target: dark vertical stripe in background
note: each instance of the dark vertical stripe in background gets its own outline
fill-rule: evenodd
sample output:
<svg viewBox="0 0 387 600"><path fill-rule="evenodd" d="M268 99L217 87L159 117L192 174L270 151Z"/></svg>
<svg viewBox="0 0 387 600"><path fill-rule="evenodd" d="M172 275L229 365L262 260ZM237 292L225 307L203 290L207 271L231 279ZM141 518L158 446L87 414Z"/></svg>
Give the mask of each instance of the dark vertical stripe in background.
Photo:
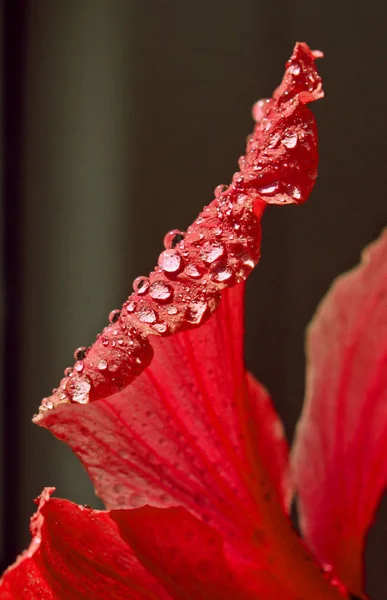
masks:
<svg viewBox="0 0 387 600"><path fill-rule="evenodd" d="M184 2L180 0L11 0L0 3L3 26L2 62L3 80L3 242L4 248L3 285L7 293L4 313L1 404L3 468L2 478L4 563L10 562L28 544L28 520L34 509L32 501L45 485L57 485L57 495L98 506L88 479L69 449L29 421L41 399L57 383L76 346L88 345L106 322L109 310L120 305L130 291L132 279L152 268L166 230L186 227L211 198L215 185L229 182L252 126L249 109L256 97L270 95L282 75L284 62L297 38L325 51L326 57L320 64L327 97L313 108L319 122L321 157L320 177L310 202L301 208L271 209L265 216L262 261L248 284L246 349L248 365L271 391L291 435L303 398L303 339L305 326L334 276L356 263L361 249L387 224L385 173L387 154L386 72L387 56L387 4L381 0L360 1L262 0L235 0ZM387 550L387 517L382 509L378 525L371 532L368 550L369 592L374 600L386 599L387 585L384 562Z"/></svg>
<svg viewBox="0 0 387 600"><path fill-rule="evenodd" d="M3 281L5 291L3 311L4 320L2 356L3 360L2 369L3 386L2 391L2 454L2 502L1 507L2 557L3 567L20 550L20 543L17 538L20 509L20 494L19 481L21 466L20 439L18 426L21 406L21 395L20 364L22 359L21 338L21 322L20 317L22 310L21 283L21 235L23 204L23 184L21 148L23 140L23 116L25 97L25 56L26 2L6 1L2 7L2 108L3 112L2 129L3 138L2 142L3 162L2 168L3 210L3 222L2 239L4 251Z"/></svg>

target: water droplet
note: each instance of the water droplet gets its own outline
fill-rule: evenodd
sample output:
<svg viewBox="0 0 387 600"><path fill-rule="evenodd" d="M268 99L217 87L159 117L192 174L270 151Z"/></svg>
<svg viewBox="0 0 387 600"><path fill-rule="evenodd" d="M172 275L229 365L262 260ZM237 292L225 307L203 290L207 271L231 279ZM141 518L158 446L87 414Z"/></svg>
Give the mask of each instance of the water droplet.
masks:
<svg viewBox="0 0 387 600"><path fill-rule="evenodd" d="M77 376L70 380L71 385L68 387L71 392L71 399L75 402L82 404L86 404L89 400L89 394L91 387L91 385L87 377L83 377Z"/></svg>
<svg viewBox="0 0 387 600"><path fill-rule="evenodd" d="M296 76L300 74L301 70L301 67L299 63L297 62L293 62L295 63L292 63L289 69L289 72Z"/></svg>
<svg viewBox="0 0 387 600"><path fill-rule="evenodd" d="M106 347L107 346L109 345L109 340L107 338L103 337L102 340L102 345Z"/></svg>
<svg viewBox="0 0 387 600"><path fill-rule="evenodd" d="M297 133L293 132L292 134L291 132L287 134L285 132L285 134L281 141L281 142L286 148L291 149L295 148L298 142L298 138Z"/></svg>
<svg viewBox="0 0 387 600"><path fill-rule="evenodd" d="M64 373L65 377L69 377L72 373L73 372L73 368L71 367L67 367L64 371Z"/></svg>
<svg viewBox="0 0 387 600"><path fill-rule="evenodd" d="M263 186L262 187L258 189L258 192L263 195L271 195L275 194L278 190L279 186L278 182L273 182L273 183Z"/></svg>
<svg viewBox="0 0 387 600"><path fill-rule="evenodd" d="M190 304L187 311L186 315L186 319L188 323L195 324L200 324L207 310L207 303L204 301L195 301Z"/></svg>
<svg viewBox="0 0 387 600"><path fill-rule="evenodd" d="M288 185L287 188L288 194L296 200L300 200L302 196L301 191L297 186Z"/></svg>
<svg viewBox="0 0 387 600"><path fill-rule="evenodd" d="M220 237L221 236L223 232L222 228L216 228L214 231L214 235L217 237Z"/></svg>
<svg viewBox="0 0 387 600"><path fill-rule="evenodd" d="M156 331L161 334L166 333L166 332L168 328L166 323L154 323L156 324L152 325L152 329L153 329Z"/></svg>
<svg viewBox="0 0 387 600"><path fill-rule="evenodd" d="M179 230L175 229L170 231L165 235L164 240L164 247L167 249L173 249L183 240L185 236L183 232Z"/></svg>
<svg viewBox="0 0 387 600"><path fill-rule="evenodd" d="M75 350L74 355L75 360L79 361L84 359L86 356L87 352L87 348L85 347L79 347Z"/></svg>
<svg viewBox="0 0 387 600"><path fill-rule="evenodd" d="M168 307L167 312L170 315L176 315L178 313L178 309L173 305L172 305Z"/></svg>
<svg viewBox="0 0 387 600"><path fill-rule="evenodd" d="M218 259L223 256L224 252L224 247L221 243L215 242L206 242L203 247L201 253L201 257L203 261L209 264L213 263Z"/></svg>
<svg viewBox="0 0 387 600"><path fill-rule="evenodd" d="M106 360L101 359L98 363L98 365L97 365L99 370L106 370L107 368L107 364Z"/></svg>
<svg viewBox="0 0 387 600"><path fill-rule="evenodd" d="M121 312L119 309L114 309L116 310L112 310L109 314L109 322L113 324L117 322L120 316Z"/></svg>
<svg viewBox="0 0 387 600"><path fill-rule="evenodd" d="M238 162L238 166L241 171L243 171L245 169L246 163L246 159L244 155L243 155L239 157Z"/></svg>
<svg viewBox="0 0 387 600"><path fill-rule="evenodd" d="M150 324L155 323L157 318L154 310L147 308L141 308L138 312L138 317L141 322Z"/></svg>
<svg viewBox="0 0 387 600"><path fill-rule="evenodd" d="M219 263L213 266L210 273L210 277L215 281L219 282L223 282L227 281L231 278L233 274L231 270L228 266L227 264Z"/></svg>
<svg viewBox="0 0 387 600"><path fill-rule="evenodd" d="M156 281L151 284L149 290L149 294L153 299L158 300L164 301L170 299L172 295L172 290L170 286L162 281Z"/></svg>
<svg viewBox="0 0 387 600"><path fill-rule="evenodd" d="M172 250L166 250L160 254L158 262L159 266L165 271L169 273L175 273L180 270L181 264L181 257L176 251Z"/></svg>
<svg viewBox="0 0 387 600"><path fill-rule="evenodd" d="M131 301L126 305L126 309L128 313L133 313L136 307L136 302L132 301Z"/></svg>
<svg viewBox="0 0 387 600"><path fill-rule="evenodd" d="M261 99L255 103L252 110L252 114L253 118L258 124L261 122L263 118L266 114L269 107L270 101L270 99Z"/></svg>
<svg viewBox="0 0 387 600"><path fill-rule="evenodd" d="M223 184L221 184L216 187L214 191L214 194L216 198L220 197L221 195L227 191L228 187L227 185Z"/></svg>
<svg viewBox="0 0 387 600"><path fill-rule="evenodd" d="M149 278L144 276L138 276L133 282L133 288L136 293L140 295L143 295L147 293L150 284L149 282Z"/></svg>
<svg viewBox="0 0 387 600"><path fill-rule="evenodd" d="M84 368L84 364L82 360L75 362L74 368L76 371L81 372Z"/></svg>
<svg viewBox="0 0 387 600"><path fill-rule="evenodd" d="M198 267L194 264L190 263L186 265L185 270L184 269L185 274L194 279L196 279L200 278L202 274Z"/></svg>

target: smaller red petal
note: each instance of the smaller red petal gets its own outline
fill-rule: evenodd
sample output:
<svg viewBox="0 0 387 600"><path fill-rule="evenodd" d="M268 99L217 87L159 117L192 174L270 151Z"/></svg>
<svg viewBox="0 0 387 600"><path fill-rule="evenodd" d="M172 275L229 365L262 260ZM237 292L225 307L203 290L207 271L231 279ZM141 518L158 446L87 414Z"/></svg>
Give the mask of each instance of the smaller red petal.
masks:
<svg viewBox="0 0 387 600"><path fill-rule="evenodd" d="M258 571L255 565L247 565L238 561L237 557L226 557L221 536L213 529L182 508L158 509L146 506L140 509L112 511L111 516L117 523L122 536L134 550L137 556L154 576L162 580L165 587L175 600L267 600L271 599L282 600L296 600L293 595L285 590L277 579L270 572Z"/></svg>
<svg viewBox="0 0 387 600"><path fill-rule="evenodd" d="M140 600L171 600L161 585L140 564L127 544L120 536L116 525L107 512L90 510L65 500L49 498L54 488L48 488L41 494L38 511L31 520L31 530L33 537L30 546L5 573L0 583L0 596L2 600L106 600L106 598Z"/></svg>

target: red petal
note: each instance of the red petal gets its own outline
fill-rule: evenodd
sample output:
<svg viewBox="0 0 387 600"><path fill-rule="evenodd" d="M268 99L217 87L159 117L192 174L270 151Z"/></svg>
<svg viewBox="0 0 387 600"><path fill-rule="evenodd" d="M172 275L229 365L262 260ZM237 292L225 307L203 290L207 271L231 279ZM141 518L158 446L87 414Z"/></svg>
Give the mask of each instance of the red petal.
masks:
<svg viewBox="0 0 387 600"><path fill-rule="evenodd" d="M255 110L256 126L248 141L246 155L240 159L240 171L234 175L232 182L225 190L222 185L216 189L215 198L188 229L185 236L166 234L166 251L160 254L157 266L148 278L137 278L134 285L135 291L118 311L111 312L111 324L103 330L92 347L77 353L74 369L66 370L66 376L51 396L43 400L39 411L43 414L64 403L83 404L107 397L126 387L148 366L152 359L152 350L148 337L158 335L163 337L197 327L209 318L219 305L222 289L244 281L258 261L260 254L260 221L266 204L300 203L307 199L317 175L317 136L315 119L305 104L322 97L321 80L315 68L315 60L321 53L312 52L306 44L297 44L290 60L282 83L269 101L264 101L259 116Z"/></svg>
<svg viewBox="0 0 387 600"><path fill-rule="evenodd" d="M362 589L362 554L364 537L371 523L378 503L386 485L387 465L387 231L379 239L365 250L361 265L338 279L320 306L308 332L307 341L308 364L306 401L298 429L293 458L293 464L299 502L302 530L314 550L322 560L333 565L340 577L356 595Z"/></svg>
<svg viewBox="0 0 387 600"><path fill-rule="evenodd" d="M0 584L0 595L3 600L104 600L108 598L139 600L166 600L171 599L163 587L139 562L126 542L121 538L116 524L106 512L87 509L65 500L53 499L49 500L49 495L54 490L46 488L41 497L38 511L32 519L31 528L33 539L30 546L5 573Z"/></svg>
<svg viewBox="0 0 387 600"><path fill-rule="evenodd" d="M254 600L263 599L290 600L294 597L282 587L281 583L267 572L257 571L256 565L248 566L226 557L221 536L209 526L203 523L182 508L157 509L147 506L141 509L126 511L113 511L111 515L118 525L122 536L134 550L147 569L157 578L163 581L165 587L175 600Z"/></svg>
<svg viewBox="0 0 387 600"><path fill-rule="evenodd" d="M281 598L278 586L285 585L290 588L284 598L320 598L329 598L330 590L321 577L318 568L301 546L283 513L283 486L286 464L286 446L283 438L278 436L278 421L264 389L251 378L247 379L243 359L243 287L239 286L225 292L218 311L199 329L158 340L155 345L155 357L151 365L133 384L117 395L85 406L65 405L45 415L41 423L71 446L84 463L100 495L110 508L125 508L147 504L166 507L179 505L186 507L221 534L228 559L255 565L259 570L260 585L279 591L277 595L268 593L265 598Z"/></svg>
<svg viewBox="0 0 387 600"><path fill-rule="evenodd" d="M248 377L249 392L252 402L254 418L251 424L258 424L254 437L257 445L257 452L261 459L267 472L270 473L271 478L275 485L276 491L285 511L288 508L291 491L290 480L288 470L288 455L289 449L283 425L273 405L270 397L266 389L249 372Z"/></svg>
<svg viewBox="0 0 387 600"><path fill-rule="evenodd" d="M64 405L46 414L40 423L48 428L60 439L68 443L83 462L96 486L97 492L109 508L133 507L148 503L158 506L184 505L206 519L237 521L239 526L250 531L257 521L256 495L265 495L268 477L258 469L256 439L272 435L262 418L265 404L259 402L262 394L253 383L254 401L249 398L243 355L243 286L236 286L225 293L219 310L201 328L176 335L172 338L154 340L155 355L152 364L133 384L118 394L85 406ZM261 492L257 492L257 480L265 482Z"/></svg>

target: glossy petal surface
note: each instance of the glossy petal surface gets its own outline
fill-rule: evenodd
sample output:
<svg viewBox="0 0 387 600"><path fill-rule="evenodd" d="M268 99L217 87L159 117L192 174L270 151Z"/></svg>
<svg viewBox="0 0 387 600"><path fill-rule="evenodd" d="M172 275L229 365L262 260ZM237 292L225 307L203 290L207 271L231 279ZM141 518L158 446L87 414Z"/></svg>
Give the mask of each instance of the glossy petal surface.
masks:
<svg viewBox="0 0 387 600"><path fill-rule="evenodd" d="M293 467L298 496L302 530L308 541L320 559L333 565L338 574L354 593L360 595L362 588L362 557L363 541L385 487L387 473L387 234L385 231L378 241L369 246L364 252L360 266L338 278L321 304L307 334L307 353L308 357L306 402L298 428L293 457Z"/></svg>
<svg viewBox="0 0 387 600"><path fill-rule="evenodd" d="M0 596L2 600L111 600L170 600L170 596L163 587L141 564L126 542L120 536L116 524L106 512L89 510L65 500L48 499L52 490L46 488L41 497L38 511L34 516L31 523L32 541L30 546L5 573L0 585Z"/></svg>

